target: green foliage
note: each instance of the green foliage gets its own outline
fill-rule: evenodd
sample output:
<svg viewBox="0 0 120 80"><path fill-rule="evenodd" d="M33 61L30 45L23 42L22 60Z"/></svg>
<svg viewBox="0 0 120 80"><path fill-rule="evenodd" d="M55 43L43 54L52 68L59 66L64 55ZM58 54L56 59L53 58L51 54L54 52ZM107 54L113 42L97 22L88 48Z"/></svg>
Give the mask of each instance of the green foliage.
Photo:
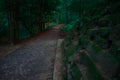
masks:
<svg viewBox="0 0 120 80"><path fill-rule="evenodd" d="M74 21L77 20L80 20L76 22L79 24L74 25L73 23L71 23L67 24L62 30L69 32L67 35L68 36L72 36L71 38L67 38L71 41L75 39L73 38L78 39L79 43L78 45L82 47L78 49L84 49L84 50L89 52L90 54L89 56L85 54L83 55L82 56L82 57L87 64L89 70L88 71L88 80L104 80L95 64L96 63L100 64L97 62L102 61L99 59L104 59L104 61L98 66L103 67L107 66L109 65L104 65L104 62L109 63L110 66L108 67L112 69L112 70L116 70L112 68L113 63L115 66L120 65L119 61L120 61L119 49L120 45L120 39L119 35L120 27L119 22L120 24L120 1L118 0L117 1L113 0L76 0L72 0L68 6L68 10L72 16L73 17L77 15L77 19L76 17ZM108 77L111 79L113 79L113 77L107 76ZM117 75L119 75L120 74L119 70ZM110 69L106 69L106 70L111 71ZM77 25L77 27L75 26ZM76 37L77 34L77 38ZM119 79L118 77L117 79ZM108 73L109 75L109 72Z"/></svg>
<svg viewBox="0 0 120 80"><path fill-rule="evenodd" d="M70 36L74 35L73 36L75 35L73 34L76 28L75 28L77 25L78 20L74 21L68 24L61 28L62 31L64 32L68 32L68 33L72 35Z"/></svg>
<svg viewBox="0 0 120 80"><path fill-rule="evenodd" d="M75 64L70 68L72 68L71 72L72 71L73 80L80 80L82 76L80 69L77 64Z"/></svg>
<svg viewBox="0 0 120 80"><path fill-rule="evenodd" d="M4 33L6 35L3 36L7 36L9 35L5 33L9 32L8 31L8 21L7 14L5 8L5 2L6 1L2 0L0 2L0 37L2 37Z"/></svg>
<svg viewBox="0 0 120 80"><path fill-rule="evenodd" d="M83 35L79 36L79 44L81 47L82 45L84 49L88 44L89 46L90 41L88 37Z"/></svg>
<svg viewBox="0 0 120 80"><path fill-rule="evenodd" d="M82 53L82 58L85 62L88 69L87 78L89 80L103 80L105 79L101 76L100 71L99 72L96 66L93 61L93 59L92 61L90 57L87 57L89 56L84 53Z"/></svg>

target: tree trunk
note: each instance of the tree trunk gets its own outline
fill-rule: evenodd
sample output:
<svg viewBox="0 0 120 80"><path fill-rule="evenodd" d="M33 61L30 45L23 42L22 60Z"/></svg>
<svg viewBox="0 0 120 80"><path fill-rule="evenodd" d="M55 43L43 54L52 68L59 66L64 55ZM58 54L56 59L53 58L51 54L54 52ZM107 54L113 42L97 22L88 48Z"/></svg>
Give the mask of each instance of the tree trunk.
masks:
<svg viewBox="0 0 120 80"><path fill-rule="evenodd" d="M66 22L69 23L70 21L70 17L68 9L68 3L67 5L68 1L69 0L64 0L64 3L66 11L65 13L66 15Z"/></svg>
<svg viewBox="0 0 120 80"><path fill-rule="evenodd" d="M6 5L8 6L6 6L8 14L9 22L9 26L10 38L10 42L11 44L15 44L18 43L19 39L19 9L18 0L8 0L10 1L6 0Z"/></svg>

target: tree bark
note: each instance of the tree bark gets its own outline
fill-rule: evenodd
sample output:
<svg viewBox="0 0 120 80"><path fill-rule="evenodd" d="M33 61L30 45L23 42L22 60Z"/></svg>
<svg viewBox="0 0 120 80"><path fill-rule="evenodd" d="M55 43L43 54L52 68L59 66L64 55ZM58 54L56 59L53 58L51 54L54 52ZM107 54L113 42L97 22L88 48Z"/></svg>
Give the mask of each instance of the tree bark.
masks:
<svg viewBox="0 0 120 80"><path fill-rule="evenodd" d="M11 44L15 44L19 42L19 7L18 2L19 4L18 0L6 0L6 6L8 14L8 20L9 18L8 22L9 20L9 26L10 38L10 42Z"/></svg>

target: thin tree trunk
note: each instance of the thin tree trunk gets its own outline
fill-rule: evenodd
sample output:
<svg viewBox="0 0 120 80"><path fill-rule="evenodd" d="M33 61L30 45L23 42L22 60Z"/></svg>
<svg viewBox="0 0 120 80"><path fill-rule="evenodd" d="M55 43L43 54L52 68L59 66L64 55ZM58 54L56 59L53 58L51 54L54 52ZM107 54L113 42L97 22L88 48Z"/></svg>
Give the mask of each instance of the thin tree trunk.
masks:
<svg viewBox="0 0 120 80"><path fill-rule="evenodd" d="M70 16L68 10L68 6L67 2L69 1L65 0L64 1L66 12L65 11L66 17L66 22L69 23L70 21Z"/></svg>
<svg viewBox="0 0 120 80"><path fill-rule="evenodd" d="M19 40L19 21L18 23L19 19L19 11L18 6L19 8L18 1L19 0L11 0L7 1L7 0L6 1L7 6L6 6L8 14L9 22L9 27L10 31L9 29L10 35L10 43L12 44L16 44Z"/></svg>

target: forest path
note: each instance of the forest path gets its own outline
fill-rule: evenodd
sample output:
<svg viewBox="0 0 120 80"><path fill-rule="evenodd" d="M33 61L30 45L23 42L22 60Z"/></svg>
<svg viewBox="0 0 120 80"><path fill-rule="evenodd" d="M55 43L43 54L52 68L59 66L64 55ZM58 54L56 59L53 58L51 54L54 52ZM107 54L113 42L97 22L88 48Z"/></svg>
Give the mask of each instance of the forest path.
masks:
<svg viewBox="0 0 120 80"><path fill-rule="evenodd" d="M0 62L0 80L52 80L53 76L54 65L55 55L57 45L57 41L60 37L59 36L59 28L63 26L62 24L54 27L50 30L44 32L40 35L34 40L31 39L30 42L25 43L24 46L21 47L13 52L7 56L1 59Z"/></svg>

